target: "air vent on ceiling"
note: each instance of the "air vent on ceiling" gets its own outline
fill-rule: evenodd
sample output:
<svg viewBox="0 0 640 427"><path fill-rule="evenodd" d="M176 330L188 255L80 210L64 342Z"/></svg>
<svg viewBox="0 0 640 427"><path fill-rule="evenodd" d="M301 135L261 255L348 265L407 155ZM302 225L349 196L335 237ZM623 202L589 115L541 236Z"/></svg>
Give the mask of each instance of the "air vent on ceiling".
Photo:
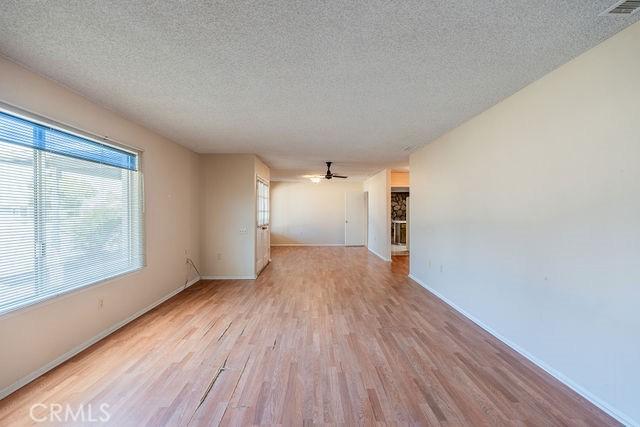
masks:
<svg viewBox="0 0 640 427"><path fill-rule="evenodd" d="M602 15L630 15L636 13L640 8L640 0L625 0L618 2L606 10Z"/></svg>

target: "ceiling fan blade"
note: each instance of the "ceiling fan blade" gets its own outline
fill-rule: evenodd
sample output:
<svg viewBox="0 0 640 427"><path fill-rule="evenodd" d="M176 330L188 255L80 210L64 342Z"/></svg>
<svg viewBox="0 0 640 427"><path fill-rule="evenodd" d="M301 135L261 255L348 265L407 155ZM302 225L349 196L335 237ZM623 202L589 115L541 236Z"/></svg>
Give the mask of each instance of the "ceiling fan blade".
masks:
<svg viewBox="0 0 640 427"><path fill-rule="evenodd" d="M342 179L348 178L347 176L335 175L334 173L332 176L335 178L344 178Z"/></svg>

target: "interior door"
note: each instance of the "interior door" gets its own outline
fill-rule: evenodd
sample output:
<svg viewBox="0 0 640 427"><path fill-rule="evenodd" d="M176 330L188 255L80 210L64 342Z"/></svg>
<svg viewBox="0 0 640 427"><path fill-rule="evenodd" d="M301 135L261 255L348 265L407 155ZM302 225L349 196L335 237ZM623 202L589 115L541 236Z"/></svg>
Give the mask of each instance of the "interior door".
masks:
<svg viewBox="0 0 640 427"><path fill-rule="evenodd" d="M362 246L365 242L365 226L366 222L365 217L366 213L365 206L366 201L364 192L360 191L351 191L345 193L345 245L350 246Z"/></svg>
<svg viewBox="0 0 640 427"><path fill-rule="evenodd" d="M256 248L256 276L260 273L269 262L270 256L270 234L269 225L270 217L269 194L269 184L261 179L258 179L256 184L257 210Z"/></svg>

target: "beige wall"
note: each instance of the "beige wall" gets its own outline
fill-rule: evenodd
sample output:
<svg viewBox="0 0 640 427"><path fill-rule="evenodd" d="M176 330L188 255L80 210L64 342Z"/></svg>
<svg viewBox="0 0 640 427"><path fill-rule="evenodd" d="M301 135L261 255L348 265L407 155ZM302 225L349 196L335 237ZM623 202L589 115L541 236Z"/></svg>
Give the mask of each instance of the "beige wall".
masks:
<svg viewBox="0 0 640 427"><path fill-rule="evenodd" d="M209 278L255 278L256 204L256 177L260 176L264 179L269 180L269 168L253 154L208 154L201 156L202 180L202 210L201 221L202 237L201 241L202 275Z"/></svg>
<svg viewBox="0 0 640 427"><path fill-rule="evenodd" d="M386 260L390 260L391 254L391 215L390 210L391 206L390 193L390 171L385 169L364 182L364 189L368 194L367 244L368 249L380 257Z"/></svg>
<svg viewBox="0 0 640 427"><path fill-rule="evenodd" d="M272 245L287 244L314 245L343 245L345 237L345 191L363 191L363 184L359 182L345 182L334 180L328 181L324 180L317 184L309 182L272 182L271 189L271 241Z"/></svg>
<svg viewBox="0 0 640 427"><path fill-rule="evenodd" d="M640 423L640 241L640 24L634 25L410 156L411 160L411 274L584 394L628 422Z"/></svg>
<svg viewBox="0 0 640 427"><path fill-rule="evenodd" d="M185 252L199 264L198 200L200 189L197 155L184 148L165 139L144 128L134 124L51 81L38 76L0 57L0 100L73 127L100 135L107 135L113 140L144 150L142 158L145 186L146 267L140 271L0 317L0 390L3 390L95 336L182 286L193 276L185 264ZM103 307L99 308L98 299L104 299Z"/></svg>
<svg viewBox="0 0 640 427"><path fill-rule="evenodd" d="M392 171L390 174L390 185L393 186L408 187L410 184L409 172L398 172Z"/></svg>

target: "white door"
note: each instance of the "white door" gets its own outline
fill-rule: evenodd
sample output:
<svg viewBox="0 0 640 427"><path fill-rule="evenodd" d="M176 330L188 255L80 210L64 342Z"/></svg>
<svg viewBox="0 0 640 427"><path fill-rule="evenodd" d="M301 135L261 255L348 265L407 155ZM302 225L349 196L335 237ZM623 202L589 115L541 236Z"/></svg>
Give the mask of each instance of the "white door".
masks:
<svg viewBox="0 0 640 427"><path fill-rule="evenodd" d="M345 245L350 246L362 246L365 242L365 226L366 222L365 217L366 213L365 206L366 201L364 192L360 191L345 192Z"/></svg>
<svg viewBox="0 0 640 427"><path fill-rule="evenodd" d="M269 195L269 184L259 178L256 185L257 209L256 249L256 275L259 275L269 262L270 254L270 235L269 224L270 218Z"/></svg>

